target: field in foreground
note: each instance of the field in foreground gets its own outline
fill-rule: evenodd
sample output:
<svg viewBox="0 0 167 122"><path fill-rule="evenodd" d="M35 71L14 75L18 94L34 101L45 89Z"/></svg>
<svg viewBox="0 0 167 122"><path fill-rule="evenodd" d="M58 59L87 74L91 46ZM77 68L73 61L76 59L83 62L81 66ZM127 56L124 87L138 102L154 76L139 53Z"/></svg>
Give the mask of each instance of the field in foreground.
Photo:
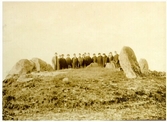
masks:
<svg viewBox="0 0 167 122"><path fill-rule="evenodd" d="M15 78L3 81L3 120L166 120L166 76L157 76L153 74L153 73L146 77L145 76L135 79L127 79L122 71L113 72L108 69L102 68L90 68L86 69L66 70L64 71L68 73L61 74L52 76L41 76L37 75L33 76L29 74L27 77L33 77L33 80L25 82L17 82Z"/></svg>

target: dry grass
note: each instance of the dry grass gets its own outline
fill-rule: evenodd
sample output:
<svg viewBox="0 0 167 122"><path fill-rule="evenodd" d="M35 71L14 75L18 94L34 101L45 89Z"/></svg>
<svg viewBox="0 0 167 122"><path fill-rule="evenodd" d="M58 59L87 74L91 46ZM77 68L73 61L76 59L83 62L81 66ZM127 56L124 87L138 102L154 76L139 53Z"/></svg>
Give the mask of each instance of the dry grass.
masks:
<svg viewBox="0 0 167 122"><path fill-rule="evenodd" d="M87 69L66 70L67 74L61 74L56 76L45 78L35 76L33 81L23 82L18 82L14 79L7 80L3 81L3 119L6 120L166 120L166 77L156 76L152 74L146 77L142 77L135 79L127 79L122 71L113 72L108 69L100 68L89 68ZM68 78L68 81L63 81L64 78Z"/></svg>

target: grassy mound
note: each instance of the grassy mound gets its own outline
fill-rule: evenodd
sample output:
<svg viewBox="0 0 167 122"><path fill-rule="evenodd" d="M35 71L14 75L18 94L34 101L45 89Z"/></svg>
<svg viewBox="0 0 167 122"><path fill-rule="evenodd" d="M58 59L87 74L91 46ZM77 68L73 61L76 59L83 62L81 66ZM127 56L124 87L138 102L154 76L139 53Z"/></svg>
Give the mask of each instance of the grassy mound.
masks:
<svg viewBox="0 0 167 122"><path fill-rule="evenodd" d="M151 75L135 79L127 79L122 71L113 72L108 69L102 68L87 68L83 69L70 70L66 73L60 74L56 76L45 78L39 77L35 77L32 81L24 82L18 82L14 79L3 80L3 119L6 120L166 120L166 77Z"/></svg>

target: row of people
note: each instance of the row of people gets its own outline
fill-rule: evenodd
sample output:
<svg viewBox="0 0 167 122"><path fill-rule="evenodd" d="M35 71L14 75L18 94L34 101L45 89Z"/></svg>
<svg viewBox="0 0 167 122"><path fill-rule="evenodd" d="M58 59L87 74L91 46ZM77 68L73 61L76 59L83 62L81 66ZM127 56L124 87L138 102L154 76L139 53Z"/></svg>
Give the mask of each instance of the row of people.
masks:
<svg viewBox="0 0 167 122"><path fill-rule="evenodd" d="M73 54L73 58L70 58L70 53L69 55L68 53L66 58L64 58L64 54L58 56L58 55L56 52L55 55L52 59L52 63L53 63L55 71L56 70L70 68L82 68L87 66L91 64L92 63L97 63L99 66L104 67L105 67L106 63L108 63L112 61L115 65L117 67L119 67L119 58L118 58L119 56L115 50L115 55L113 56L111 51L107 57L105 53L103 53L103 55L100 54L102 53L98 53L98 56L95 55L97 54L93 54L93 57L90 57L90 53L85 53L81 55L80 52L77 58L76 54Z"/></svg>

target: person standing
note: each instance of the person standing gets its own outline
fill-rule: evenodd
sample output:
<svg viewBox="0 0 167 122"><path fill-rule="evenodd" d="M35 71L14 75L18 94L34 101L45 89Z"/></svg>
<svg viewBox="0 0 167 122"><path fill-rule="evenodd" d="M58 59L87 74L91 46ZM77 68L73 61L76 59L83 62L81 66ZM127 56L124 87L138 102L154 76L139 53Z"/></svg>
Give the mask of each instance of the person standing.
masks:
<svg viewBox="0 0 167 122"><path fill-rule="evenodd" d="M77 58L75 53L73 59L72 57L72 62L73 68L77 68L78 66L78 58Z"/></svg>
<svg viewBox="0 0 167 122"><path fill-rule="evenodd" d="M59 55L59 66L60 68L58 69L62 69L62 55Z"/></svg>
<svg viewBox="0 0 167 122"><path fill-rule="evenodd" d="M102 57L103 61L103 67L105 67L107 62L107 57L105 53L103 53L103 59Z"/></svg>
<svg viewBox="0 0 167 122"><path fill-rule="evenodd" d="M59 60L57 54L57 52L55 52L55 56L52 58L52 62L54 70L59 70Z"/></svg>
<svg viewBox="0 0 167 122"><path fill-rule="evenodd" d="M83 67L86 67L87 65L87 57L85 52L82 57L83 57Z"/></svg>
<svg viewBox="0 0 167 122"><path fill-rule="evenodd" d="M103 63L103 59L102 58L101 53L98 53L97 62L100 67L102 67Z"/></svg>
<svg viewBox="0 0 167 122"><path fill-rule="evenodd" d="M87 56L87 66L91 64L92 62L92 60L90 56L90 53L88 53Z"/></svg>
<svg viewBox="0 0 167 122"><path fill-rule="evenodd" d="M82 54L83 62L83 67L86 67L86 58L85 54Z"/></svg>
<svg viewBox="0 0 167 122"><path fill-rule="evenodd" d="M78 67L81 68L83 67L83 58L82 58L80 53L79 52L78 63Z"/></svg>
<svg viewBox="0 0 167 122"><path fill-rule="evenodd" d="M95 53L94 53L92 58L92 62L95 63L97 63L97 58Z"/></svg>
<svg viewBox="0 0 167 122"><path fill-rule="evenodd" d="M66 61L64 57L64 54L62 54L62 60L61 58L62 62L62 69L66 69L67 67Z"/></svg>
<svg viewBox="0 0 167 122"><path fill-rule="evenodd" d="M66 62L67 64L67 68L72 68L72 61L70 57L70 54L67 54Z"/></svg>
<svg viewBox="0 0 167 122"><path fill-rule="evenodd" d="M120 66L119 61L119 56L115 50L115 54L113 60L116 67L117 68L121 67Z"/></svg>
<svg viewBox="0 0 167 122"><path fill-rule="evenodd" d="M110 52L108 56L108 63L111 63L112 62L114 58L112 54L112 52Z"/></svg>

